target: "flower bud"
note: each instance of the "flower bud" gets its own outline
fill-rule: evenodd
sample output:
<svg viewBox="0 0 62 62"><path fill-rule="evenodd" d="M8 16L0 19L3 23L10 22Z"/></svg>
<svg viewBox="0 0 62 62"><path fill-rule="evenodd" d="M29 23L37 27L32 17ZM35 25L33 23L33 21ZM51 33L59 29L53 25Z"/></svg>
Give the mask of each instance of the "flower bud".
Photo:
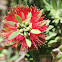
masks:
<svg viewBox="0 0 62 62"><path fill-rule="evenodd" d="M20 33L24 32L23 31L23 29L20 29Z"/></svg>

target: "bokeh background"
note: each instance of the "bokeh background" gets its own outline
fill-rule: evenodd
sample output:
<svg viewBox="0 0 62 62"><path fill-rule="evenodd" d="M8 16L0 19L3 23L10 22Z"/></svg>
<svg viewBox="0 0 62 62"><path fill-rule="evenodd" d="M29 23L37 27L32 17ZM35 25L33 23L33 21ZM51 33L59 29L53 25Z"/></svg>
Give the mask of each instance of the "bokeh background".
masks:
<svg viewBox="0 0 62 62"><path fill-rule="evenodd" d="M47 33L46 32L47 36L45 40L45 44L47 45L41 46L41 48L39 48L39 49L35 51L36 50L30 51L28 52L22 60L19 61L22 62L62 62L62 0L0 0L0 62L15 62L15 60L17 60L20 56L19 52L17 52L19 51L15 49L17 48L12 47L14 48L11 48L11 44L7 45L7 43L5 39L4 41L1 37L2 22L3 18L4 20L5 13L6 15L8 11L13 7L17 5L17 4L22 5L22 4L30 6L33 5L38 6L36 7L42 9L45 15L47 15L44 17L48 19L47 23L49 24L48 27L49 27Z"/></svg>

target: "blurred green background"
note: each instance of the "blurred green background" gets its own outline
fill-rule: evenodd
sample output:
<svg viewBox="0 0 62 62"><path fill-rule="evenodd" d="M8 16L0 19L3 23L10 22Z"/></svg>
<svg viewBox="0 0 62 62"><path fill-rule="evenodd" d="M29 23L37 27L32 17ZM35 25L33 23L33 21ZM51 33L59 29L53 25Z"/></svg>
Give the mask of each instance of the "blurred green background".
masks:
<svg viewBox="0 0 62 62"><path fill-rule="evenodd" d="M46 34L48 35L45 40L45 44L47 45L41 46L42 47L35 51L33 50L34 51L29 51L25 56L23 60L19 61L22 62L62 62L62 0L0 0L0 31L2 28L2 23L1 23L4 18L4 15L8 13L7 12L11 9L9 8L16 6L17 4L22 5L22 4L27 5L29 6L34 5L41 9L43 9L45 15L47 15L44 17L48 19L47 23L49 24L48 27L49 27L47 33ZM16 60L21 56L17 53L19 52L14 48L15 47L11 48L11 45L7 45L5 40L2 39L0 35L0 62L4 61L5 62L15 62L15 60ZM1 35L1 31L0 33Z"/></svg>

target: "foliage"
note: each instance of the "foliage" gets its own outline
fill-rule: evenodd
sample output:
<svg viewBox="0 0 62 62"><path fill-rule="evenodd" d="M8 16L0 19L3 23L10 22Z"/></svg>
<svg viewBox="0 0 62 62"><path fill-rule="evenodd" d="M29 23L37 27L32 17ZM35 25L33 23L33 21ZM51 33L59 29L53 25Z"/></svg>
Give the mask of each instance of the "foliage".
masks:
<svg viewBox="0 0 62 62"><path fill-rule="evenodd" d="M32 5L35 4L35 6L37 6L38 8L42 8L44 11L46 15L45 17L47 17L49 20L47 21L49 25L48 30L46 34L47 34L46 41L45 43L47 44L45 46L41 46L41 48L40 47L38 51L31 51L31 52L28 52L29 54L26 54L26 56L25 56L25 60L29 60L29 61L32 61L31 59L33 59L33 62L36 61L36 62L41 62L39 61L40 59L39 59L39 52L40 54L51 54L51 51L52 51L53 47L50 46L51 44L53 44L53 43L57 43L58 41L61 41L59 39L61 39L61 33L62 33L62 30L61 29L62 29L61 25L62 26L62 0L13 0L13 1L11 1L11 3L10 3L10 7L13 7L16 6L17 4L20 4L21 5L21 4L28 4L28 6L30 6ZM58 62L62 62L62 55L60 54L57 55L57 57L59 58L59 61ZM9 50L11 50L11 48L8 49L9 52L9 56L7 56L7 61L9 60L10 57L11 57L11 54ZM12 60L15 60L15 59L13 59L14 57L17 58L18 56L16 53L15 56L12 57ZM6 11L2 11L3 16L6 13ZM10 24L15 24L13 22L9 22ZM0 43L2 39L0 39ZM3 55L0 55L3 56ZM20 2L21 1L21 3ZM61 49L62 50L62 49ZM11 60L11 59L10 60Z"/></svg>
<svg viewBox="0 0 62 62"><path fill-rule="evenodd" d="M7 51L7 49L2 49L0 52L0 57L5 57L3 56L7 55L6 60L7 62L11 61L15 61L19 56L18 52L16 52L14 56L11 57L11 56L13 52L11 47L9 47Z"/></svg>
<svg viewBox="0 0 62 62"><path fill-rule="evenodd" d="M46 11L50 13L46 16L48 16L48 19L50 19L50 21L48 30L47 34L49 35L46 37L46 40L48 40L48 44L56 43L58 40L59 39L60 39L61 32L61 28L62 22L61 24L62 19L61 21L62 16L60 15L62 12L61 10L62 8L60 7L62 4L60 4L62 1L60 0L56 0L58 1L54 0L48 1L50 0L46 1L48 0L43 0L43 1L45 5L44 11L45 9L45 11L48 10ZM60 6L59 7L59 5L60 5Z"/></svg>
<svg viewBox="0 0 62 62"><path fill-rule="evenodd" d="M60 23L62 23L62 6L61 2L62 2L61 0L51 0L49 4L47 1L48 0L43 0L46 6L45 6L48 12L49 11L50 11L49 15L51 15L54 20L51 22L54 23L58 24L60 20Z"/></svg>
<svg viewBox="0 0 62 62"><path fill-rule="evenodd" d="M57 58L59 59L58 62L62 62L62 53L58 53Z"/></svg>
<svg viewBox="0 0 62 62"><path fill-rule="evenodd" d="M48 35L46 38L46 39L48 42L48 44L56 43L58 41L62 42L60 41L62 40L58 40L62 38L61 36L62 32L62 26L61 28L62 22L62 3L61 5L62 1L62 0L49 0L51 1L47 0L43 0L44 4L45 4L45 8L44 9L48 11L46 12L49 12L47 16L50 20L49 27L52 27L50 28L49 28L47 33ZM58 62L62 62L62 57L61 59L62 55L60 54L59 54L56 56L60 59L59 60ZM62 48L59 49L62 50Z"/></svg>

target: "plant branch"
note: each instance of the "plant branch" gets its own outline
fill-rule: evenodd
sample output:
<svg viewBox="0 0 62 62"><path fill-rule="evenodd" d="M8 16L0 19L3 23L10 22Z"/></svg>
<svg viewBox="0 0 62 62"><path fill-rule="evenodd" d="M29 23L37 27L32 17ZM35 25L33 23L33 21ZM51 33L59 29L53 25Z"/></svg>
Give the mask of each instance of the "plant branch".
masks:
<svg viewBox="0 0 62 62"><path fill-rule="evenodd" d="M24 52L26 51L22 51L18 54L22 55L14 62L18 62L24 58L26 53Z"/></svg>

